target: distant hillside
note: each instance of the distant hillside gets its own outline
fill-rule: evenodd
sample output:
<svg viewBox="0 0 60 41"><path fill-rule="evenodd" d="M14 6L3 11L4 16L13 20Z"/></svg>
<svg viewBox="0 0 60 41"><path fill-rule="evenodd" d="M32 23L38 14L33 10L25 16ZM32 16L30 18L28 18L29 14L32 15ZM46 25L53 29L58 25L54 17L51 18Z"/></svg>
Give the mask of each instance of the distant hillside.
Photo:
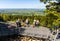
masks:
<svg viewBox="0 0 60 41"><path fill-rule="evenodd" d="M0 9L0 14L16 14L23 15L23 14L27 15L28 13L28 15L35 14L45 14L43 13L44 9Z"/></svg>

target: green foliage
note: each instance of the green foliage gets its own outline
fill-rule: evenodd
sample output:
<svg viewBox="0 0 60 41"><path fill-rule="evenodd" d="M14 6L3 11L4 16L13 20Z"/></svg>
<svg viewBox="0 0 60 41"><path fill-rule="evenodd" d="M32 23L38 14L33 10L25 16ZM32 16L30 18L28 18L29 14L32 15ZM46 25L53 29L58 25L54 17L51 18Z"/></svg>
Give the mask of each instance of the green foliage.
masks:
<svg viewBox="0 0 60 41"><path fill-rule="evenodd" d="M42 2L46 3L51 1L55 1L60 2L60 0L40 0L40 2Z"/></svg>
<svg viewBox="0 0 60 41"><path fill-rule="evenodd" d="M44 11L46 15L46 23L47 23L47 27L51 28L51 29L54 29L54 26L59 26L60 27L60 0L56 0L57 2L54 2L55 1L51 2L52 0L40 0L41 2L43 2L43 3L46 2L47 3L48 2L48 5L46 5L46 10ZM48 1L49 1L49 2Z"/></svg>
<svg viewBox="0 0 60 41"><path fill-rule="evenodd" d="M1 15L0 17L0 21L3 21L3 19Z"/></svg>
<svg viewBox="0 0 60 41"><path fill-rule="evenodd" d="M44 26L45 24L45 16L40 16L42 15L36 16L38 15L26 16L21 15L23 16L20 15L16 15L4 14L0 14L1 18L5 21L17 21L15 20L19 18L21 21L22 19L26 20L26 18L29 18L30 22L30 24L32 24L34 19L38 19L40 21L40 25Z"/></svg>

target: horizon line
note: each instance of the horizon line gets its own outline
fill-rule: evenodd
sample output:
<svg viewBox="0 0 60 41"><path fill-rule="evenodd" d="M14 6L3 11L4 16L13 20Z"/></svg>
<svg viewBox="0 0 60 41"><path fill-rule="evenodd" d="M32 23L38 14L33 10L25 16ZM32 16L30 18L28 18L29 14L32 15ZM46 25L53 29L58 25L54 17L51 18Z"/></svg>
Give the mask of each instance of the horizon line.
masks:
<svg viewBox="0 0 60 41"><path fill-rule="evenodd" d="M1 9L46 9L46 7L42 7L44 8L0 8Z"/></svg>

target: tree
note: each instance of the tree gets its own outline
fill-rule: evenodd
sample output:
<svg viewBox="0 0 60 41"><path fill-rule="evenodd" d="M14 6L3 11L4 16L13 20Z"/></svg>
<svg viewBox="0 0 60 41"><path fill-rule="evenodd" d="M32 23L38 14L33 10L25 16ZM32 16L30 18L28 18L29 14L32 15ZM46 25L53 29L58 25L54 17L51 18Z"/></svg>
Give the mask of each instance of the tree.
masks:
<svg viewBox="0 0 60 41"><path fill-rule="evenodd" d="M0 17L0 21L3 21L3 19L1 15Z"/></svg>
<svg viewBox="0 0 60 41"><path fill-rule="evenodd" d="M60 25L58 19L60 19L59 15L60 17L60 0L56 0L56 3L54 0L52 3L52 0L39 0L42 2L46 4L47 3L49 4L47 5L46 6L46 11L45 9L46 17L47 27L53 28L52 27L55 25L59 25L58 26Z"/></svg>
<svg viewBox="0 0 60 41"><path fill-rule="evenodd" d="M60 2L60 0L40 0L40 2L45 2L46 3L51 1Z"/></svg>
<svg viewBox="0 0 60 41"><path fill-rule="evenodd" d="M47 3L48 3L50 4L46 5L46 8L52 10L54 9L55 10L58 12L60 12L60 0L54 0L56 1L50 0L39 0L42 2L46 4ZM53 1L53 2L52 3L52 1Z"/></svg>

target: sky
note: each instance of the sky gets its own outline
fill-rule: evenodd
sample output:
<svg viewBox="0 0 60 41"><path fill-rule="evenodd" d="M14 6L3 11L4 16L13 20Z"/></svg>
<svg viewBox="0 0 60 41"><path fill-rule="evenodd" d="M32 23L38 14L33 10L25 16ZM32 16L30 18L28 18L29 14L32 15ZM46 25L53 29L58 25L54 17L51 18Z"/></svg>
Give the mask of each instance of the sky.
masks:
<svg viewBox="0 0 60 41"><path fill-rule="evenodd" d="M0 0L0 8L45 8L45 7L44 3L42 3L38 0Z"/></svg>

